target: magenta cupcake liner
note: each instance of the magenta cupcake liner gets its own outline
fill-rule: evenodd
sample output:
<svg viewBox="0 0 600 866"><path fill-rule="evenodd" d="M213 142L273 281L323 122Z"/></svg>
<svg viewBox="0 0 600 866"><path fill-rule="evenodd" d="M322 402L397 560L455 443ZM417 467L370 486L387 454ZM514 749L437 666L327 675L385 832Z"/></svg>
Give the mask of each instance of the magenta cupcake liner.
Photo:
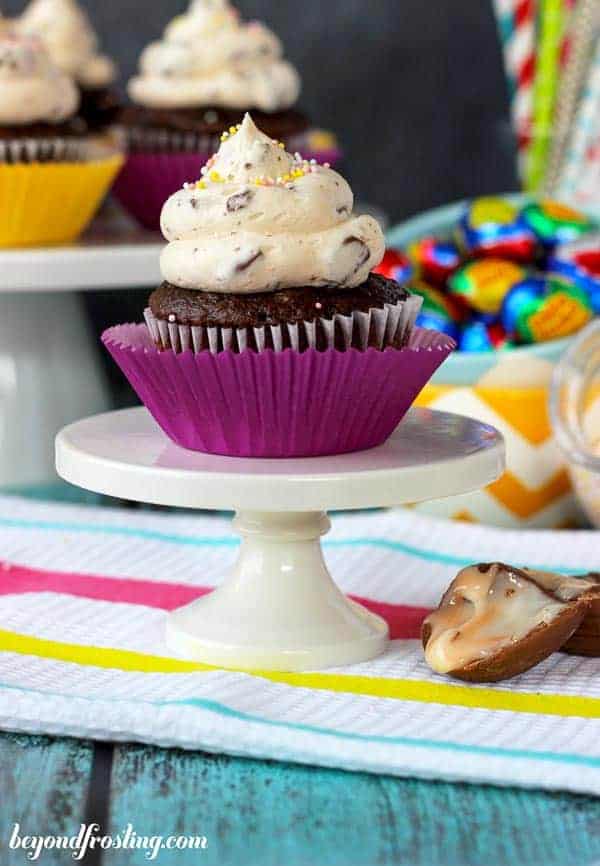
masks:
<svg viewBox="0 0 600 866"><path fill-rule="evenodd" d="M159 230L162 207L169 197L183 187L184 183L200 178L200 169L211 156L210 152L138 152L130 153L113 187L113 193L125 209L144 227L151 230ZM336 150L319 153L303 153L305 159L316 158L319 162L328 161L333 165L339 155Z"/></svg>
<svg viewBox="0 0 600 866"><path fill-rule="evenodd" d="M156 350L145 324L121 324L106 330L101 339L143 402L168 437L183 448L227 456L279 458L338 454L372 448L386 441L428 380L456 345L449 337L434 331L415 328L408 346L402 349L329 350L241 352L176 352Z"/></svg>
<svg viewBox="0 0 600 866"><path fill-rule="evenodd" d="M184 152L180 153L133 153L129 155L113 187L113 193L127 211L144 227L153 230L160 230L160 215L165 201L174 193L183 187L184 183L200 177L200 169L211 154L198 152Z"/></svg>

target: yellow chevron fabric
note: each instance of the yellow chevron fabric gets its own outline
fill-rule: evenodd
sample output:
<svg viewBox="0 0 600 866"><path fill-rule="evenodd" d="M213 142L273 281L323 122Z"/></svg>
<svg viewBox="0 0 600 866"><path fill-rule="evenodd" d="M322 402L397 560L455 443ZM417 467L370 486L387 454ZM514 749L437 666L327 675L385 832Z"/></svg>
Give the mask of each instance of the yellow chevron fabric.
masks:
<svg viewBox="0 0 600 866"><path fill-rule="evenodd" d="M485 495L496 503L515 525L534 519L545 511L549 510L549 526L568 525L574 522L570 479L559 453L554 444L548 409L548 390L542 387L510 388L479 386L460 386L428 384L417 399L416 405L469 415L497 427L505 437L507 453L507 471L498 481L486 488ZM491 507L488 515L480 495L477 508L463 498L451 516L460 520L489 520L495 523Z"/></svg>

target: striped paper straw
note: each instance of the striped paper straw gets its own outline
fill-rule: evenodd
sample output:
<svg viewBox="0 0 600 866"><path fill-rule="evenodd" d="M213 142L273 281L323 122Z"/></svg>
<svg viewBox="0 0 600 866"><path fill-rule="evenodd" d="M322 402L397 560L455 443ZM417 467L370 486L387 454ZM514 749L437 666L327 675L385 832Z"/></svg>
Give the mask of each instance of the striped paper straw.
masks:
<svg viewBox="0 0 600 866"><path fill-rule="evenodd" d="M551 146L544 186L546 194L552 195L557 182L560 169L565 157L565 150L574 119L578 102L585 83L585 76L591 60L595 41L600 34L600 3L596 0L578 0L574 10L568 31L568 45L566 60L557 98L556 111L553 125Z"/></svg>
<svg viewBox="0 0 600 866"><path fill-rule="evenodd" d="M519 151L522 156L526 149L530 138L533 98L532 99L535 64L535 38L536 0L493 0L503 51L505 68L509 90L512 125L516 135Z"/></svg>
<svg viewBox="0 0 600 866"><path fill-rule="evenodd" d="M596 183L598 176L598 163L600 159L600 42L597 42L587 81L575 119L574 127L557 187L557 195L566 201L593 209L597 212L600 208L600 201L592 199L598 194ZM592 183L591 189L587 185L587 179Z"/></svg>
<svg viewBox="0 0 600 866"><path fill-rule="evenodd" d="M537 191L544 176L557 90L564 19L564 0L540 0L539 25L539 43L534 83L532 141L527 154L525 187L530 191Z"/></svg>

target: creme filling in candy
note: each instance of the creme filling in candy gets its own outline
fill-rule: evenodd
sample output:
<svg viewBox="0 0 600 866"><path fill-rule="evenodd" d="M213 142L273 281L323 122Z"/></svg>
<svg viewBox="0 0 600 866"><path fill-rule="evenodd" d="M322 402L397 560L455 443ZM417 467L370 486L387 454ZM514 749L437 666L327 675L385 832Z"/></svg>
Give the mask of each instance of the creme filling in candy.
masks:
<svg viewBox="0 0 600 866"><path fill-rule="evenodd" d="M458 671L473 662L492 656L507 646L520 641L538 626L549 623L562 612L567 605L593 587L592 581L545 572L513 568L500 563L469 566L460 572L445 593L439 607L428 616L423 624L431 630L425 649L426 661L433 670L439 673Z"/></svg>

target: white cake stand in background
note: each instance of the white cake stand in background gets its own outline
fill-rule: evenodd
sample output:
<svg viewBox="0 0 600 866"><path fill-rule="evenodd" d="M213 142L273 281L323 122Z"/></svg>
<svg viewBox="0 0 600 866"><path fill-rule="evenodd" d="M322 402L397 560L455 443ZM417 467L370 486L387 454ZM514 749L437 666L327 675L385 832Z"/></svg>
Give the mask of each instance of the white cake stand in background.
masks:
<svg viewBox="0 0 600 866"><path fill-rule="evenodd" d="M464 417L422 409L412 409L387 442L375 449L339 456L296 459L253 459L212 456L180 448L168 440L143 407L98 415L72 424L61 431L56 440L56 467L66 481L93 491L140 502L197 509L235 510L234 528L243 537L237 563L216 591L168 615L167 642L172 649L185 656L215 665L238 668L297 670L348 664L370 659L383 651L388 639L387 623L343 595L326 568L319 539L330 527L326 512L395 505L448 496L479 488L495 480L504 470L504 444L496 429Z"/></svg>
<svg viewBox="0 0 600 866"><path fill-rule="evenodd" d="M53 442L56 431L74 419L110 408L110 401L99 358L100 347L91 333L77 292L81 290L152 287L160 282L158 263L161 245L159 236L137 231L120 217L106 225L99 220L90 234L76 244L37 249L0 250L0 487L18 487L55 481Z"/></svg>

